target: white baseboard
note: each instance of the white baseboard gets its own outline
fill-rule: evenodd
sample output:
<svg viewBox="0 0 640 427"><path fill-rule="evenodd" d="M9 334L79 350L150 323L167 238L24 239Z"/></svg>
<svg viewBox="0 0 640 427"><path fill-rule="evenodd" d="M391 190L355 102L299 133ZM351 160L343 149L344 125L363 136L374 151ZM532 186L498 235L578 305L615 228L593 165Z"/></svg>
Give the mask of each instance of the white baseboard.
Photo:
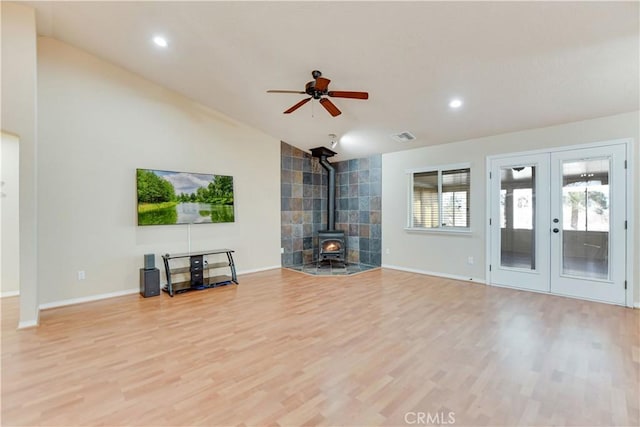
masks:
<svg viewBox="0 0 640 427"><path fill-rule="evenodd" d="M20 321L18 325L17 329L23 329L37 327L38 325L38 321L36 320L30 320L28 321Z"/></svg>
<svg viewBox="0 0 640 427"><path fill-rule="evenodd" d="M131 289L102 294L95 295L84 297L75 298L64 300L41 304L38 309L43 310L60 307L77 304L95 301L111 298L128 295L139 293L139 289L136 288Z"/></svg>
<svg viewBox="0 0 640 427"><path fill-rule="evenodd" d="M456 275L446 273L429 271L410 268L398 266L383 264L381 268L386 268L396 270L414 273L439 277L463 281L472 282L476 282L481 284L485 284L485 280L483 279L466 276Z"/></svg>
<svg viewBox="0 0 640 427"><path fill-rule="evenodd" d="M274 265L276 266L261 267L261 268L246 270L241 271L237 271L237 275L251 274L254 273L271 270L277 269L281 269L281 265Z"/></svg>
<svg viewBox="0 0 640 427"><path fill-rule="evenodd" d="M0 298L11 297L18 296L20 295L20 291L18 290L16 291L7 291L0 293Z"/></svg>
<svg viewBox="0 0 640 427"><path fill-rule="evenodd" d="M108 293L70 299L41 304L40 303L39 310L44 310L77 304L91 302L111 298L128 295L139 293L138 287L126 290ZM248 270L240 271L237 272L238 275L247 274L282 268L278 265L276 266L271 266Z"/></svg>

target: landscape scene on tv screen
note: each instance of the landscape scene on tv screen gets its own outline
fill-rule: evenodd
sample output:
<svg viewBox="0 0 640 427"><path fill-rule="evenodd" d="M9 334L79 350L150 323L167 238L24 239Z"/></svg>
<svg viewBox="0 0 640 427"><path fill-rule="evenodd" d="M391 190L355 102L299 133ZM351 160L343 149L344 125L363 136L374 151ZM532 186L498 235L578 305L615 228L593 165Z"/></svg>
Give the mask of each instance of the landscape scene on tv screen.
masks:
<svg viewBox="0 0 640 427"><path fill-rule="evenodd" d="M137 169L137 175L138 225L158 225L181 224L214 223L234 222L234 201L233 180L232 176L143 169Z"/></svg>

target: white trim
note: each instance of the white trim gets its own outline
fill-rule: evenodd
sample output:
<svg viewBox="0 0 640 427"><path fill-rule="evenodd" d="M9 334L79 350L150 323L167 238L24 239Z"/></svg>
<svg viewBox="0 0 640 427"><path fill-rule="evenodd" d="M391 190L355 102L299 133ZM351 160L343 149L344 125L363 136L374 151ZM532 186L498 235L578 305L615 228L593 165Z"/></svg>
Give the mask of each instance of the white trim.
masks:
<svg viewBox="0 0 640 427"><path fill-rule="evenodd" d="M485 183L485 257L486 261L485 266L485 280L486 284L491 285L491 267L490 269L491 261L491 228L490 221L491 217L492 189L490 174L491 174L491 160L488 155L485 160L485 172L486 174Z"/></svg>
<svg viewBox="0 0 640 427"><path fill-rule="evenodd" d="M593 148L623 144L629 144L634 140L631 138L623 138L621 139L611 140L566 146L552 147L526 151L501 154L496 154L487 156L488 160L498 159L503 158L516 157L549 153L556 152L569 151L586 148Z"/></svg>
<svg viewBox="0 0 640 427"><path fill-rule="evenodd" d="M612 305L612 306L625 307L625 304L620 304L613 302L601 300L586 298L580 296L576 296L569 294L558 293L554 293L546 291L539 290L526 288L522 288L513 286L497 284L489 284L489 286L497 287L505 289L508 289L525 292L531 292L543 295L546 295L554 297L568 298L572 299L597 303Z"/></svg>
<svg viewBox="0 0 640 427"><path fill-rule="evenodd" d="M441 227L435 228L429 228L409 227L405 227L404 230L408 232L428 233L445 234L457 234L470 236L473 234L470 228Z"/></svg>
<svg viewBox="0 0 640 427"><path fill-rule="evenodd" d="M140 293L138 288L133 288L125 290L101 294L58 301L48 303L40 304L39 309L44 310L66 306L90 302L134 294ZM271 266L238 272L238 275L255 273L268 270L278 269L282 267L279 265L275 266Z"/></svg>
<svg viewBox="0 0 640 427"><path fill-rule="evenodd" d="M279 269L283 267L280 265L273 265L275 266L270 266L253 269L240 271L237 272L237 275L242 275L255 273L265 271Z"/></svg>
<svg viewBox="0 0 640 427"><path fill-rule="evenodd" d="M130 289L119 291L95 295L85 297L73 298L65 300L56 301L48 303L40 304L39 309L44 310L60 307L96 301L106 299L123 296L135 294L139 293L139 288Z"/></svg>
<svg viewBox="0 0 640 427"><path fill-rule="evenodd" d="M629 139L626 143L627 148L626 155L627 166L626 173L626 181L627 185L626 198L627 209L626 214L627 227L626 234L627 269L626 274L627 285L626 302L627 307L634 307L634 287L635 288L633 267L634 267L634 239L634 213L636 184L633 175L636 166L634 160L634 148L633 139ZM640 300L635 305L636 308L640 308Z"/></svg>
<svg viewBox="0 0 640 427"><path fill-rule="evenodd" d="M380 267L384 268L396 270L413 273L432 276L440 277L462 281L479 283L481 284L485 284L485 281L483 279L470 277L466 276L456 275L440 272L436 272L417 269L385 264Z"/></svg>
<svg viewBox="0 0 640 427"><path fill-rule="evenodd" d="M566 151L579 149L600 147L623 144L626 146L626 159L627 163L626 176L627 186L626 193L627 219L626 260L626 277L627 283L626 302L625 306L639 308L640 302L634 302L635 287L633 266L634 256L634 221L635 183L633 173L635 169L633 137L566 146L554 147L511 153L490 155L486 157L485 163L487 204L486 202L485 246L487 263L485 269L486 284L493 286L499 286L492 283L489 267L491 260L491 245L489 219L491 215L490 207L491 203L491 181L489 177L491 170L491 160L496 159Z"/></svg>
<svg viewBox="0 0 640 427"><path fill-rule="evenodd" d="M405 209L406 207L405 227L409 227L413 224L412 220L413 210L412 204L413 196L413 179L414 173L406 173L406 202Z"/></svg>
<svg viewBox="0 0 640 427"><path fill-rule="evenodd" d="M0 294L0 298L2 298L18 296L20 295L20 291L18 290L16 291L7 291L3 292Z"/></svg>
<svg viewBox="0 0 640 427"><path fill-rule="evenodd" d="M33 328L38 326L38 321L36 320L30 320L28 321L20 321L18 325L17 329L20 329Z"/></svg>
<svg viewBox="0 0 640 427"><path fill-rule="evenodd" d="M471 225L470 204L472 191L471 174L471 163L462 163L443 165L438 165L418 168L406 169L405 173L407 177L407 201L406 205L407 211L406 221L404 229L408 232L422 230L430 232L437 230L444 232L448 232L452 230L459 230L463 232L470 232ZM469 223L467 227L443 226L443 193L442 189L443 183L443 172L459 169L468 169L469 173L469 188L468 193L469 197L466 202L469 213ZM414 175L417 173L423 173L425 172L437 172L438 200L438 227L429 228L413 227L413 205Z"/></svg>

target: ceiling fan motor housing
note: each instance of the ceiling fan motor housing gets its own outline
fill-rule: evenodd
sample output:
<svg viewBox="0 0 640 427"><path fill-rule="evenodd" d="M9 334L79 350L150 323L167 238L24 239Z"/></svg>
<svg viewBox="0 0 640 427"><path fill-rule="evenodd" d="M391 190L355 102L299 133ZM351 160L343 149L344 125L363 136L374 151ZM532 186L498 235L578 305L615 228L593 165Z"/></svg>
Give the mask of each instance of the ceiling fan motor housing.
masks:
<svg viewBox="0 0 640 427"><path fill-rule="evenodd" d="M321 96L326 95L328 91L329 90L319 91L321 90L316 90L315 85L316 81L309 81L305 86L305 92L316 100L321 98Z"/></svg>

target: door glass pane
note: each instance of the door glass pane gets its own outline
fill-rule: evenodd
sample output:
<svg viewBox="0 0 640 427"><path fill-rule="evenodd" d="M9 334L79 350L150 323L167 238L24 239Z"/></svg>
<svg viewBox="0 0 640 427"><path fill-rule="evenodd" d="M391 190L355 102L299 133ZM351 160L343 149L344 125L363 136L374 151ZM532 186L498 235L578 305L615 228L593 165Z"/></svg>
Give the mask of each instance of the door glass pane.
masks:
<svg viewBox="0 0 640 427"><path fill-rule="evenodd" d="M563 162L562 254L563 274L582 277L601 279L609 279L609 201L610 197L609 176L610 163L608 158Z"/></svg>
<svg viewBox="0 0 640 427"><path fill-rule="evenodd" d="M500 207L500 218L501 266L506 267L535 270L535 199L536 195L535 180L535 166L521 166L501 168Z"/></svg>

